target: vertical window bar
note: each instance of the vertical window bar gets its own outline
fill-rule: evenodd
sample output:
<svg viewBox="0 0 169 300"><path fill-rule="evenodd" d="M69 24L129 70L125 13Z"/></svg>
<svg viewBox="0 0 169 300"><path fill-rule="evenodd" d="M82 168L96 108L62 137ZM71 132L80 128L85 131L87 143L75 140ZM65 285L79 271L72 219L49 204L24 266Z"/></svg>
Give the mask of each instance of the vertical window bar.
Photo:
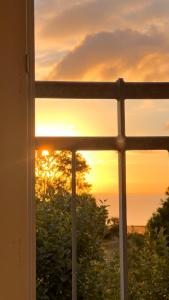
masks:
<svg viewBox="0 0 169 300"><path fill-rule="evenodd" d="M72 195L71 208L72 226L72 300L77 300L77 239L76 220L76 151L72 151Z"/></svg>
<svg viewBox="0 0 169 300"><path fill-rule="evenodd" d="M119 225L120 241L120 299L123 300L127 300L128 298L128 277L127 254L127 220L126 197L126 164L125 141L125 102L122 95L119 95L118 102L118 131L119 145L118 158L119 180L119 217L120 221ZM119 84L119 91L123 86L123 81L121 78L118 82Z"/></svg>

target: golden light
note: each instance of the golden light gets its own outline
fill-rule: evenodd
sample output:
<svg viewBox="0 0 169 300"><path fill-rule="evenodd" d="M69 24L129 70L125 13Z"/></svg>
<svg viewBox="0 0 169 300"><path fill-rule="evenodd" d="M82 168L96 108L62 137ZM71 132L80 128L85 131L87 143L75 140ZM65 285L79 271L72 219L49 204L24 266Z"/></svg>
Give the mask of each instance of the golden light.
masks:
<svg viewBox="0 0 169 300"><path fill-rule="evenodd" d="M72 136L81 135L79 134L81 133L76 130L75 129L75 125L69 124L51 123L44 125L41 122L36 128L36 136Z"/></svg>
<svg viewBox="0 0 169 300"><path fill-rule="evenodd" d="M42 156L48 156L49 155L49 151L47 150L42 150Z"/></svg>

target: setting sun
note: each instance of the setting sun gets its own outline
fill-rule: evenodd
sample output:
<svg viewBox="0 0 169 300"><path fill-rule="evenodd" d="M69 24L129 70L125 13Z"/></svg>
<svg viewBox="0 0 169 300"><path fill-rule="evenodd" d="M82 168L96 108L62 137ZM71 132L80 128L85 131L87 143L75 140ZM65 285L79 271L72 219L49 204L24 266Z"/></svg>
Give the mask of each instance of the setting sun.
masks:
<svg viewBox="0 0 169 300"><path fill-rule="evenodd" d="M49 155L49 151L47 150L42 150L42 156L48 156Z"/></svg>

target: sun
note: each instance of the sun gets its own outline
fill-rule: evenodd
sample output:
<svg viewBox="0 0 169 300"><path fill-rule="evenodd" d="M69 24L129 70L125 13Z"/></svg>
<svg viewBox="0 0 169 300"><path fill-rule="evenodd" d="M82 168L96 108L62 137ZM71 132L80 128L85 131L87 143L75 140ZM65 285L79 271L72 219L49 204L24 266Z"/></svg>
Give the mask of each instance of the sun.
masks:
<svg viewBox="0 0 169 300"><path fill-rule="evenodd" d="M47 150L42 150L42 154L41 152L42 156L48 156L49 155L49 151Z"/></svg>

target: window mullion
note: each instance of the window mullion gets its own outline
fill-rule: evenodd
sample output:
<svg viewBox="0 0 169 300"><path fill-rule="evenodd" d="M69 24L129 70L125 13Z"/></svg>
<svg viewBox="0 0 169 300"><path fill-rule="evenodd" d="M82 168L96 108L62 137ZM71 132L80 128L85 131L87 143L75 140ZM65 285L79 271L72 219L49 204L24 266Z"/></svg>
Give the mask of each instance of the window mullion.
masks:
<svg viewBox="0 0 169 300"><path fill-rule="evenodd" d="M119 181L119 222L120 244L120 299L123 300L127 300L128 298L128 276L127 253L127 219L126 196L126 161L125 138L125 101L119 92L118 103L118 138L120 142L118 152L118 159ZM124 88L123 87L123 80L118 80L119 86L119 90Z"/></svg>
<svg viewBox="0 0 169 300"><path fill-rule="evenodd" d="M71 209L72 227L72 300L77 300L77 227L76 204L76 151L72 151L72 190Z"/></svg>

